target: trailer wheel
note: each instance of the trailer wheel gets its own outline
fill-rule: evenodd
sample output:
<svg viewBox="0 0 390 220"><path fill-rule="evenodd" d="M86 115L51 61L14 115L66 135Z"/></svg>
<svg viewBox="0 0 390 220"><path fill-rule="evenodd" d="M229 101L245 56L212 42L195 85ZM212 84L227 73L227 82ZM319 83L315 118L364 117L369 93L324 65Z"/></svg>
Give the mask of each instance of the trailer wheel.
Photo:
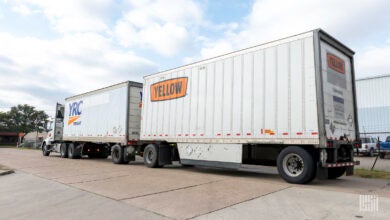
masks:
<svg viewBox="0 0 390 220"><path fill-rule="evenodd" d="M115 145L114 147L113 145L112 151L112 155L111 153L113 163L116 164L122 164L124 163L123 150L120 145Z"/></svg>
<svg viewBox="0 0 390 220"><path fill-rule="evenodd" d="M337 167L333 168L328 168L328 179L335 179L342 176L345 172L346 171L346 167Z"/></svg>
<svg viewBox="0 0 390 220"><path fill-rule="evenodd" d="M380 158L383 159L385 158L385 153L380 153Z"/></svg>
<svg viewBox="0 0 390 220"><path fill-rule="evenodd" d="M277 158L277 166L280 176L286 181L290 183L299 184L303 184L308 182L314 179L313 177L315 174L315 167L313 159L310 153L304 149L299 147L291 146L284 149L280 153Z"/></svg>
<svg viewBox="0 0 390 220"><path fill-rule="evenodd" d="M67 158L68 156L68 145L66 143L62 143L60 146L60 156L63 158Z"/></svg>
<svg viewBox="0 0 390 220"><path fill-rule="evenodd" d="M45 142L43 142L42 146L42 150L43 156L49 156L50 152L49 150L48 152L47 146Z"/></svg>
<svg viewBox="0 0 390 220"><path fill-rule="evenodd" d="M155 168L159 167L158 164L158 151L157 146L153 144L148 144L145 149L143 154L144 162L145 165L150 168Z"/></svg>

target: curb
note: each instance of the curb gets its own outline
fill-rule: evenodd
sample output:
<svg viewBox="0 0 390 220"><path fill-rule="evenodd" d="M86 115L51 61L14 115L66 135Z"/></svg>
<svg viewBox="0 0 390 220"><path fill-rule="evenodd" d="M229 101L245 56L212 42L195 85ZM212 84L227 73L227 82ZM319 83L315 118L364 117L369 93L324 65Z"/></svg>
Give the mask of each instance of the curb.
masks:
<svg viewBox="0 0 390 220"><path fill-rule="evenodd" d="M0 176L9 174L14 173L14 170L0 170Z"/></svg>

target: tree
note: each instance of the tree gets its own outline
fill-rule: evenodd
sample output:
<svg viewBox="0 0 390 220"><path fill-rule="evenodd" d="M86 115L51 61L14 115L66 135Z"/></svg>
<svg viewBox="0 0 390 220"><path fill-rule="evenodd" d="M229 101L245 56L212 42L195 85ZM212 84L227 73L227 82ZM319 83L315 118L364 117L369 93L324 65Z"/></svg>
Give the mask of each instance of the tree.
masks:
<svg viewBox="0 0 390 220"><path fill-rule="evenodd" d="M5 113L0 113L0 129L5 130L12 131L20 133L21 132L26 134L32 131L36 131L41 132L46 130L46 126L48 122L48 115L44 111L36 110L35 107L25 104L23 105L19 105L12 107L10 111Z"/></svg>
<svg viewBox="0 0 390 220"><path fill-rule="evenodd" d="M9 130L7 122L8 118L8 114L4 112L0 112L0 131L9 131Z"/></svg>

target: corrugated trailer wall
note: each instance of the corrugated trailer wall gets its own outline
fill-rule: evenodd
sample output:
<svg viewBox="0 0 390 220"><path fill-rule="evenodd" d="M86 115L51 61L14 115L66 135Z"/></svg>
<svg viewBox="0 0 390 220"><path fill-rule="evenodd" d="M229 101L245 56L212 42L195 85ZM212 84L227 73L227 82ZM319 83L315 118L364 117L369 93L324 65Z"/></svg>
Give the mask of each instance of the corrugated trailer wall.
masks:
<svg viewBox="0 0 390 220"><path fill-rule="evenodd" d="M63 134L64 132L63 140L70 141L81 141L104 142L126 142L125 132L126 130L126 108L127 88L128 90L127 83L123 83L68 98L65 101L64 127ZM72 118L76 119L71 121Z"/></svg>
<svg viewBox="0 0 390 220"><path fill-rule="evenodd" d="M127 131L129 140L139 140L141 111L140 106L142 84L134 82L125 82L101 89L68 98L65 101L64 133L63 140L68 141L100 142L104 143L109 142L127 144L126 130Z"/></svg>
<svg viewBox="0 0 390 220"><path fill-rule="evenodd" d="M254 142L305 143L318 144L317 101L316 97L313 38L313 31L303 34L251 48L175 69L145 77L141 130L141 138L145 140L163 140L181 142L222 142L231 143ZM174 99L151 101L151 93L165 91L151 90L152 85L161 81L185 77L187 82L185 96Z"/></svg>

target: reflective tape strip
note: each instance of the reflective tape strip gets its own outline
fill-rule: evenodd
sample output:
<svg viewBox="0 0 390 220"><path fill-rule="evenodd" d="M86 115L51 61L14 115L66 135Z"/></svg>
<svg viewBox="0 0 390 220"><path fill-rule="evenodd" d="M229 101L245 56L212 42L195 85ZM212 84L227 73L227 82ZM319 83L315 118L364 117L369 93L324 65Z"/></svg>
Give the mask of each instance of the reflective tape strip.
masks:
<svg viewBox="0 0 390 220"><path fill-rule="evenodd" d="M358 160L357 162L346 162L340 163L326 164L322 166L324 167L339 167L354 166L355 164L357 165L359 164Z"/></svg>

